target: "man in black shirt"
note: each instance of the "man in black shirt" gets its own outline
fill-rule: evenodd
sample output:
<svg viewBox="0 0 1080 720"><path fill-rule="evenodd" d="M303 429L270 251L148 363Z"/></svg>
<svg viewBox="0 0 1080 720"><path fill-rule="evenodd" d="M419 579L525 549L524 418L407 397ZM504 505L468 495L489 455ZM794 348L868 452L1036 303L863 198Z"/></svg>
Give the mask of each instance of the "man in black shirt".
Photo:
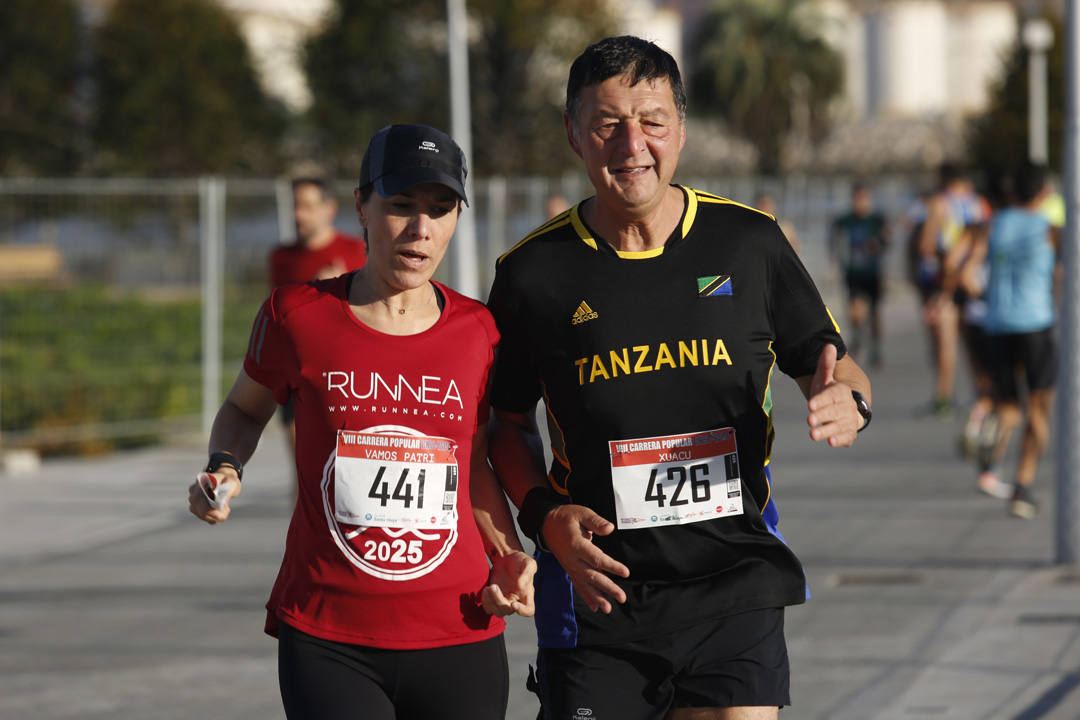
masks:
<svg viewBox="0 0 1080 720"><path fill-rule="evenodd" d="M571 67L564 120L570 145L582 159L597 194L548 221L500 258L489 302L502 336L493 374L490 457L511 498L520 509L519 522L538 545L537 605L539 688L545 717L652 718L707 717L722 719L777 717L777 707L790 703L782 608L806 599L803 569L780 536L766 468L773 438L770 384L775 367L795 378L808 399L810 435L832 446L850 445L869 419L870 382L848 357L834 322L805 270L772 216L705 192L671 184L685 136L685 98L677 66L668 53L636 37L607 38L587 49ZM533 416L540 398L544 398L554 454L550 472L545 471Z"/></svg>
<svg viewBox="0 0 1080 720"><path fill-rule="evenodd" d="M849 349L852 355L859 357L867 324L870 332L870 361L875 368L881 365L881 323L880 300L882 295L883 263L888 243L885 217L873 208L873 199L869 188L858 182L852 189L852 199L850 211L836 218L833 224L831 242L833 253L840 262L848 292L848 316L853 336Z"/></svg>

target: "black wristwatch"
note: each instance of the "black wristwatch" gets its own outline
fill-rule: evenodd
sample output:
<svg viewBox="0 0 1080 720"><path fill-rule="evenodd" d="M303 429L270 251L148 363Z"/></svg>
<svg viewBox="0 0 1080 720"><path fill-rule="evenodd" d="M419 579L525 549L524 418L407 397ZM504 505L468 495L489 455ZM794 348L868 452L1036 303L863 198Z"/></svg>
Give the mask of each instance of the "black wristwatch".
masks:
<svg viewBox="0 0 1080 720"><path fill-rule="evenodd" d="M224 465L230 466L236 471L238 480L242 480L243 469L243 465L233 454L226 452L215 452L210 454L208 461L204 471L210 473L215 472Z"/></svg>
<svg viewBox="0 0 1080 720"><path fill-rule="evenodd" d="M852 395L858 411L865 421L863 425L859 428L857 432L861 432L869 426L872 416L872 412L870 406L860 392L856 390L852 390Z"/></svg>

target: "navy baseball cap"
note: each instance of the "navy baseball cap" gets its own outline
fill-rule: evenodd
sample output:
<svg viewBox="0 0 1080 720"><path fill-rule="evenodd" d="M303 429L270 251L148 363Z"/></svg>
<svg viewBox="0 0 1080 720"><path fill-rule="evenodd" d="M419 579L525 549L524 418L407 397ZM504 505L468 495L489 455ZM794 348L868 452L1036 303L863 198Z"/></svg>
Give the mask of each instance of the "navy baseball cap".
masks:
<svg viewBox="0 0 1080 720"><path fill-rule="evenodd" d="M359 182L360 188L372 183L376 192L385 198L396 195L412 185L431 182L443 184L453 190L468 205L464 186L467 172L465 154L450 136L432 127L418 124L394 124L380 129L371 139L363 157Z"/></svg>

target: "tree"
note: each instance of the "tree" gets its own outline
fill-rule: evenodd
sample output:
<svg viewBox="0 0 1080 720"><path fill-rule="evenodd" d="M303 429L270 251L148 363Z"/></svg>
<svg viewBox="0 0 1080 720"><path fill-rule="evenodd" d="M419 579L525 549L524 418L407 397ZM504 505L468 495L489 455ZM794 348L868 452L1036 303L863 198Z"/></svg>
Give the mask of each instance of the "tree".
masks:
<svg viewBox="0 0 1080 720"><path fill-rule="evenodd" d="M4 0L0 5L0 174L63 174L73 172L79 164L78 142L80 135L76 97L80 55L80 30L77 10L72 0Z"/></svg>
<svg viewBox="0 0 1080 720"><path fill-rule="evenodd" d="M472 121L474 136L481 140L474 143L475 164L486 173L523 174L555 174L576 165L576 160L566 141L561 112L565 104L565 89L570 65L588 44L611 34L616 29L605 2L578 0L473 0L470 9L479 27L478 35L471 44L470 72L473 89Z"/></svg>
<svg viewBox="0 0 1080 720"><path fill-rule="evenodd" d="M406 5L392 0L340 0L326 29L307 44L304 63L314 99L309 118L318 153L339 171L356 172L369 135L391 122L423 122L450 131L445 0L417 0ZM469 1L471 109L475 171L483 175L498 172L556 173L574 164L562 131L561 112L569 63L587 44L608 34L613 27L604 0L473 0Z"/></svg>
<svg viewBox="0 0 1080 720"><path fill-rule="evenodd" d="M424 123L448 130L447 72L446 67L444 2L440 0L416 0L407 4L391 0L338 0L322 32L311 37L303 49L303 64L314 101L307 116L315 152L327 167L356 175L367 141L376 130L395 121Z"/></svg>
<svg viewBox="0 0 1080 720"><path fill-rule="evenodd" d="M95 127L99 166L104 170L171 175L209 172L220 173L266 172L276 169L277 144L284 127L284 111L264 94L258 84L246 44L230 16L209 0L116 0L96 35L99 107Z"/></svg>
<svg viewBox="0 0 1080 720"><path fill-rule="evenodd" d="M795 125L794 118L798 112L804 112L807 132L814 138L822 138L827 128L829 102L840 94L843 86L843 59L815 32L821 21L806 0L761 0L752 3L741 0L720 0L704 18L694 41L694 53L688 85L692 112L714 112L720 115L732 131L755 144L759 153L759 170L773 174L782 168L784 144Z"/></svg>
<svg viewBox="0 0 1080 720"><path fill-rule="evenodd" d="M1010 171L1028 156L1028 52L1018 37L1003 55L1001 73L991 85L987 110L969 121L967 137L968 161L991 178ZM1048 18L1054 30L1055 42L1047 53L1048 115L1048 136L1049 164L1055 171L1060 172L1063 153L1065 86L1064 30L1060 20Z"/></svg>

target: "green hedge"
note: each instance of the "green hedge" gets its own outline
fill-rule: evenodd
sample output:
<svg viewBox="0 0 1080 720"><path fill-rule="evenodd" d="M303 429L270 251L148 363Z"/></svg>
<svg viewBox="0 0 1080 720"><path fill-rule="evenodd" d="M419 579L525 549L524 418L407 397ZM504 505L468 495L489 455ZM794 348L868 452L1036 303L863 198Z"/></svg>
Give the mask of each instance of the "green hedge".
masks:
<svg viewBox="0 0 1080 720"><path fill-rule="evenodd" d="M0 289L0 430L5 434L59 427L188 416L201 413L201 310L197 291L173 294L121 292L99 286L84 285L67 288L24 287ZM230 291L224 314L223 354L226 359L222 392L226 392L246 348L250 324L266 289L253 287ZM153 434L112 439L59 443L29 442L44 452L89 452L156 441Z"/></svg>

